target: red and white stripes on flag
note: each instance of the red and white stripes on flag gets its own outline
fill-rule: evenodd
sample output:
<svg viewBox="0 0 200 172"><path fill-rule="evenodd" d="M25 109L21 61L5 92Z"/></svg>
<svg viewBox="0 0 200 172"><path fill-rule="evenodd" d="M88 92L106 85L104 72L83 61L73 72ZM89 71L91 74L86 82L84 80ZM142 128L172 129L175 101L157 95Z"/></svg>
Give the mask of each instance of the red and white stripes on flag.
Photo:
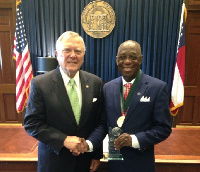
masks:
<svg viewBox="0 0 200 172"><path fill-rule="evenodd" d="M29 89L31 80L33 77L32 65L31 63L30 54L28 49L28 45L26 36L25 31L23 20L21 6L21 2L17 7L16 24L15 37L14 42L14 46L13 57L16 61L16 109L18 113L22 111L23 111L28 99L29 93Z"/></svg>
<svg viewBox="0 0 200 172"><path fill-rule="evenodd" d="M170 112L172 116L173 116L177 115L179 107L183 106L184 100L184 85L185 67L185 33L184 16L185 4L183 3L182 7L182 11L180 23L180 31L178 43L177 54L177 58L175 66L173 81L171 93Z"/></svg>

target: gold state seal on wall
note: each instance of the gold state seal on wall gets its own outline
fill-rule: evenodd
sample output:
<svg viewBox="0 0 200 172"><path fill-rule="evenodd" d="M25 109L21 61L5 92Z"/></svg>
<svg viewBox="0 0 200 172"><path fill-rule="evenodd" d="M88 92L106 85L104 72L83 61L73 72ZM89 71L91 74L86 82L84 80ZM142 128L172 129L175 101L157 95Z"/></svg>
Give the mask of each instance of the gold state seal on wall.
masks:
<svg viewBox="0 0 200 172"><path fill-rule="evenodd" d="M88 4L84 9L81 16L81 20L82 26L86 33L92 37L97 38L101 38L105 37L110 34L113 29L115 25L115 13L111 6L106 2L97 0L98 1L93 1Z"/></svg>

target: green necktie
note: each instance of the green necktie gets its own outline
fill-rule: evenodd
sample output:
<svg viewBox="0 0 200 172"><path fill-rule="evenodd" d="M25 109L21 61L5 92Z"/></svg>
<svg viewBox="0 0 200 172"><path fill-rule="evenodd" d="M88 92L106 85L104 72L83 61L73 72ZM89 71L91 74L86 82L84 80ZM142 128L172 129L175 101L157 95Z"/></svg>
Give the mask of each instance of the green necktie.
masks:
<svg viewBox="0 0 200 172"><path fill-rule="evenodd" d="M78 96L74 83L74 79L70 79L69 84L70 82L69 96L73 112L74 112L74 114L77 124L79 124L80 116L80 111L79 100Z"/></svg>

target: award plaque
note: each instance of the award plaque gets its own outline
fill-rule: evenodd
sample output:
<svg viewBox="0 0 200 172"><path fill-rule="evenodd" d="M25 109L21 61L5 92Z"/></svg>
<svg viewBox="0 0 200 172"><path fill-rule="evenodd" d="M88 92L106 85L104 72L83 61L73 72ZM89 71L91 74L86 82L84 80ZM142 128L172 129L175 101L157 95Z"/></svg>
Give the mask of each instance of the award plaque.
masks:
<svg viewBox="0 0 200 172"><path fill-rule="evenodd" d="M109 127L109 132L108 137L109 135L108 151L109 151L108 154L108 160L124 160L121 153L120 154L120 150L115 150L114 143L114 141L122 132L121 128L117 127L113 128Z"/></svg>

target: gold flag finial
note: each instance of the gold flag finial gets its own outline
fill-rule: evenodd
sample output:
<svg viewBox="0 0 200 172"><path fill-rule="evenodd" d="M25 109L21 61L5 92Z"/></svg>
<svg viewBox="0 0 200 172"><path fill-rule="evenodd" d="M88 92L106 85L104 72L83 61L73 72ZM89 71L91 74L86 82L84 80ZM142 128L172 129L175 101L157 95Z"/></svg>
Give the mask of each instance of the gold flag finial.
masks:
<svg viewBox="0 0 200 172"><path fill-rule="evenodd" d="M16 0L16 8L21 2L22 4L21 0Z"/></svg>
<svg viewBox="0 0 200 172"><path fill-rule="evenodd" d="M184 13L185 11L184 20L186 24L187 14L187 8L185 6Z"/></svg>

